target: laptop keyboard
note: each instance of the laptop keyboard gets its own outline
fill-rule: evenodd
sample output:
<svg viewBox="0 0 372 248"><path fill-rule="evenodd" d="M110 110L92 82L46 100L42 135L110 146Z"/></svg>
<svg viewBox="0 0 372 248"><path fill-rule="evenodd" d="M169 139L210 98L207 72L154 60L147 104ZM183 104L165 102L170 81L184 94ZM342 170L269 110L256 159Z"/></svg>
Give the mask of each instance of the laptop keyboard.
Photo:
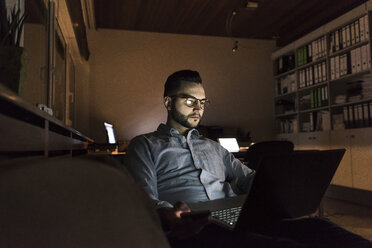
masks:
<svg viewBox="0 0 372 248"><path fill-rule="evenodd" d="M211 216L231 226L233 226L235 225L237 221L242 208L240 205L239 207L235 207L228 209L224 209L212 212L211 211Z"/></svg>

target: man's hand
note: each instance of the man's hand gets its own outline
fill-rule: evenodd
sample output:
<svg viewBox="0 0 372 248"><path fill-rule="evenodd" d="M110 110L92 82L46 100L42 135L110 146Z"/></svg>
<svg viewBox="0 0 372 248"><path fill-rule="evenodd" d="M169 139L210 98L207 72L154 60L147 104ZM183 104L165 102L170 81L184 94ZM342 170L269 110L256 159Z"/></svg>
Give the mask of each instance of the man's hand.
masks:
<svg viewBox="0 0 372 248"><path fill-rule="evenodd" d="M192 212L185 202L177 201L173 208L161 208L157 210L163 225L163 228L167 231L171 231L172 235L180 239L188 238L200 232L209 222L208 216L202 216L199 218L181 218L181 214L185 212Z"/></svg>

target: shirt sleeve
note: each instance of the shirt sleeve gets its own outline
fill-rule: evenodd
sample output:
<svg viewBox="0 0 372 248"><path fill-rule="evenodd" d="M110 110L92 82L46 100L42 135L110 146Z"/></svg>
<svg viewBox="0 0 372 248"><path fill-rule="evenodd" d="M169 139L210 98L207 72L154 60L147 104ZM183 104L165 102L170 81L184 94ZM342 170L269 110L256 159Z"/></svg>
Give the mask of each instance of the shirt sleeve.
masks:
<svg viewBox="0 0 372 248"><path fill-rule="evenodd" d="M256 172L248 167L242 163L241 162L241 161L234 157L235 156L226 150L227 149L222 148L224 156L224 161L226 168L227 176L227 180L230 181L235 181L237 186L239 190L245 192L243 193L247 193L250 191L253 181Z"/></svg>
<svg viewBox="0 0 372 248"><path fill-rule="evenodd" d="M125 164L128 169L131 173L134 178L145 190L148 193L154 204L155 208L173 207L173 205L168 202L159 200L158 198L157 183L157 177L156 168L152 158L150 147L147 140L145 136L138 136L132 140L128 148L125 160Z"/></svg>

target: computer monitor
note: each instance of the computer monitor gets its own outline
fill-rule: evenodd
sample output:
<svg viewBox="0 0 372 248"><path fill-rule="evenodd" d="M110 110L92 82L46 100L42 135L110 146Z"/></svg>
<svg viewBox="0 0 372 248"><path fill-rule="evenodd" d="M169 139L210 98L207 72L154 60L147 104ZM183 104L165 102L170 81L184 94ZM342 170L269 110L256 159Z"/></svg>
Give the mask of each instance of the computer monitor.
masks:
<svg viewBox="0 0 372 248"><path fill-rule="evenodd" d="M108 141L109 144L115 144L117 143L116 140L114 132L113 125L106 122L104 122L104 125L107 133Z"/></svg>
<svg viewBox="0 0 372 248"><path fill-rule="evenodd" d="M218 143L230 152L239 152L240 150L238 143L236 139L237 138L218 138Z"/></svg>

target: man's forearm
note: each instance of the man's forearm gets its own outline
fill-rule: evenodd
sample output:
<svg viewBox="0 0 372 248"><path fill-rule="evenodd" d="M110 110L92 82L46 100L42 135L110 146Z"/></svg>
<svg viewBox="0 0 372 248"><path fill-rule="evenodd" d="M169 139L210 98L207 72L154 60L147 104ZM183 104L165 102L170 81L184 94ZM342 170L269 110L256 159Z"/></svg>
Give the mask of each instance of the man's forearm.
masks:
<svg viewBox="0 0 372 248"><path fill-rule="evenodd" d="M173 205L166 201L161 201L150 196L154 204L155 208L155 209L166 208L173 208Z"/></svg>

